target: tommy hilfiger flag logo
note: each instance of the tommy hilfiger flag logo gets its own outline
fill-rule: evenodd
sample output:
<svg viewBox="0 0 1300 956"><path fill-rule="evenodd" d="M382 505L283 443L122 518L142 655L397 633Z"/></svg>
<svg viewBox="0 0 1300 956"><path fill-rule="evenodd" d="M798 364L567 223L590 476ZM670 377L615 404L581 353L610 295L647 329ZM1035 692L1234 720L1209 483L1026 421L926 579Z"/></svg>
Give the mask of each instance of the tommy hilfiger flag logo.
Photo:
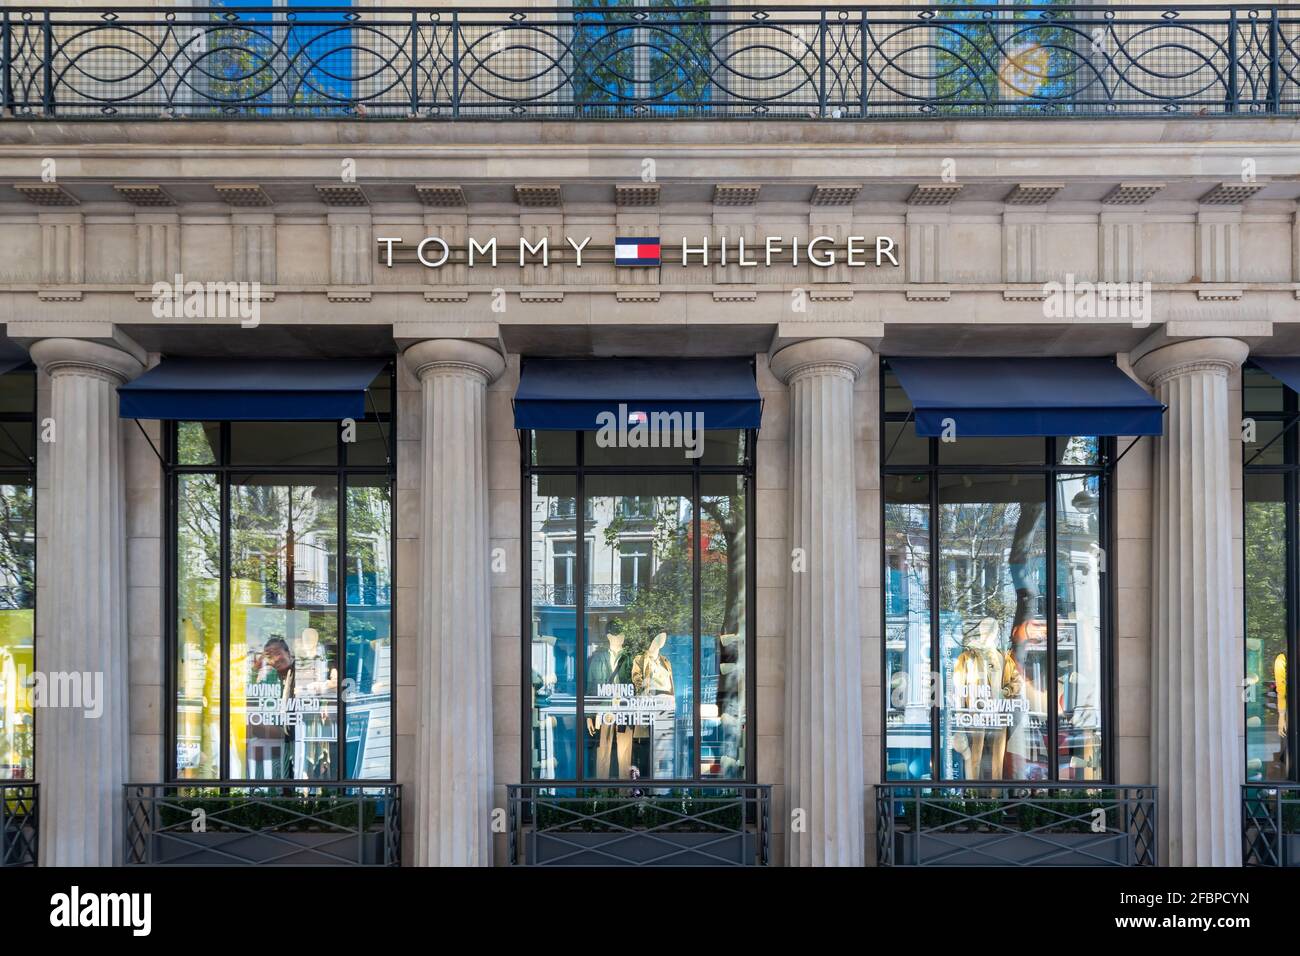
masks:
<svg viewBox="0 0 1300 956"><path fill-rule="evenodd" d="M660 241L658 237L651 238L615 238L615 266L661 266L661 252Z"/></svg>

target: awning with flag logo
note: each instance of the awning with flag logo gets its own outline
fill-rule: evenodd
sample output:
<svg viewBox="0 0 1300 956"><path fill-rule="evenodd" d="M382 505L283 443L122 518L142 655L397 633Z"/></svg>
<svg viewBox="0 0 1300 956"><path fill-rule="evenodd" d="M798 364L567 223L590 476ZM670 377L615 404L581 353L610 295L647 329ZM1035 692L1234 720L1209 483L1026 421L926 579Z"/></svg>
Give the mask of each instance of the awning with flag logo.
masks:
<svg viewBox="0 0 1300 956"><path fill-rule="evenodd" d="M620 266L659 266L661 262L661 249L659 237L633 237L629 238L615 238L615 265Z"/></svg>

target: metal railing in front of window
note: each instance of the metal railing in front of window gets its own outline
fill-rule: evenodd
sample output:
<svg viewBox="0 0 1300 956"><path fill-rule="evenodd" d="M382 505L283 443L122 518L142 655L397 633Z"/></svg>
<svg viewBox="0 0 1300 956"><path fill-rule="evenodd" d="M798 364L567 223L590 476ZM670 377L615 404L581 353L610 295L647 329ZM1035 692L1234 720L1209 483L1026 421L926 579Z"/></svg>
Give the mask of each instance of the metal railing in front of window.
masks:
<svg viewBox="0 0 1300 956"><path fill-rule="evenodd" d="M0 867L35 866L38 861L39 815L39 784L24 782L0 782Z"/></svg>
<svg viewBox="0 0 1300 956"><path fill-rule="evenodd" d="M400 866L401 842L401 785L370 785L365 783L252 785L197 782L193 784L129 784L125 786L125 860L130 865L179 866L311 866Z"/></svg>
<svg viewBox="0 0 1300 956"><path fill-rule="evenodd" d="M1087 782L930 784L918 781L895 781L876 785L877 859L881 866L1156 866L1156 787L1147 786L1119 786Z"/></svg>
<svg viewBox="0 0 1300 956"><path fill-rule="evenodd" d="M602 608L625 607L633 603L641 589L638 584L592 584L585 588L585 605L589 608ZM577 586L571 585L540 586L533 587L533 602L535 606L553 606L566 607L575 606L578 590Z"/></svg>
<svg viewBox="0 0 1300 956"><path fill-rule="evenodd" d="M18 118L324 118L553 119L725 118L844 119L1018 116L1214 116L1300 113L1300 7L1216 5L833 6L717 5L680 2L674 7L637 6L533 8L454 6L369 9L286 7L19 7L3 11L0 61L4 108Z"/></svg>
<svg viewBox="0 0 1300 956"><path fill-rule="evenodd" d="M1300 865L1300 782L1245 784L1242 790L1243 866L1295 867Z"/></svg>
<svg viewBox="0 0 1300 956"><path fill-rule="evenodd" d="M653 782L619 782L577 786L546 784L508 785L508 861L511 866L767 866L770 852L770 785L738 784L656 786Z"/></svg>

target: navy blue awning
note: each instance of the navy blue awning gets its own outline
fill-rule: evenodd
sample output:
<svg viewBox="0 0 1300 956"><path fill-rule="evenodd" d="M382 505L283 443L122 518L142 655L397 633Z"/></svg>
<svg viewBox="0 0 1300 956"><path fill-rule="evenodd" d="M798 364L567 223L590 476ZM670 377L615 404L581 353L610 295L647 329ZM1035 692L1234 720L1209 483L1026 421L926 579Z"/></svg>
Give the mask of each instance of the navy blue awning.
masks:
<svg viewBox="0 0 1300 956"><path fill-rule="evenodd" d="M118 389L121 417L170 420L292 421L358 419L366 415L366 390L387 362L381 359L271 360L170 358Z"/></svg>
<svg viewBox="0 0 1300 956"><path fill-rule="evenodd" d="M951 419L956 437L1065 436L1069 435L1134 436L1163 434L1163 406L1106 358L889 358L889 364L915 409L916 432L919 437L942 437L945 419Z"/></svg>
<svg viewBox="0 0 1300 956"><path fill-rule="evenodd" d="M1300 357L1252 356L1250 360L1254 365L1294 390L1300 391Z"/></svg>
<svg viewBox="0 0 1300 956"><path fill-rule="evenodd" d="M627 413L702 413L704 429L759 428L762 405L749 359L534 359L525 360L514 402L516 428L544 430L599 430L601 413L618 414L620 404L627 406Z"/></svg>

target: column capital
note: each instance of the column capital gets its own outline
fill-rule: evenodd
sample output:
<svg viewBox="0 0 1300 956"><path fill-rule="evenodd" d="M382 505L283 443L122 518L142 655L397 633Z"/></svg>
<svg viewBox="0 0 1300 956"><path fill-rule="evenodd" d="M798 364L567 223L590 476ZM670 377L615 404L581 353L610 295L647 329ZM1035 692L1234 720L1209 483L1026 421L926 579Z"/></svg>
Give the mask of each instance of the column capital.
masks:
<svg viewBox="0 0 1300 956"><path fill-rule="evenodd" d="M1164 345L1141 356L1134 365L1134 372L1153 388L1176 376L1202 371L1226 375L1244 362L1249 353L1249 345L1239 340L1226 337L1213 337L1186 340Z"/></svg>
<svg viewBox="0 0 1300 956"><path fill-rule="evenodd" d="M76 372L92 374L108 378L118 384L127 382L144 372L144 365L137 359L125 351L99 342L70 338L49 338L39 340L31 345L29 351L33 362L48 375L53 376L61 372Z"/></svg>
<svg viewBox="0 0 1300 956"><path fill-rule="evenodd" d="M866 346L853 340L834 338L820 338L807 340L784 347L771 357L770 366L772 373L788 385L803 374L824 373L841 375L855 381L866 367L872 356L872 351Z"/></svg>
<svg viewBox="0 0 1300 956"><path fill-rule="evenodd" d="M421 380L434 371L458 371L481 375L489 385L501 375L505 367L505 359L496 349L465 339L442 338L424 340L408 347L402 354L411 371Z"/></svg>

